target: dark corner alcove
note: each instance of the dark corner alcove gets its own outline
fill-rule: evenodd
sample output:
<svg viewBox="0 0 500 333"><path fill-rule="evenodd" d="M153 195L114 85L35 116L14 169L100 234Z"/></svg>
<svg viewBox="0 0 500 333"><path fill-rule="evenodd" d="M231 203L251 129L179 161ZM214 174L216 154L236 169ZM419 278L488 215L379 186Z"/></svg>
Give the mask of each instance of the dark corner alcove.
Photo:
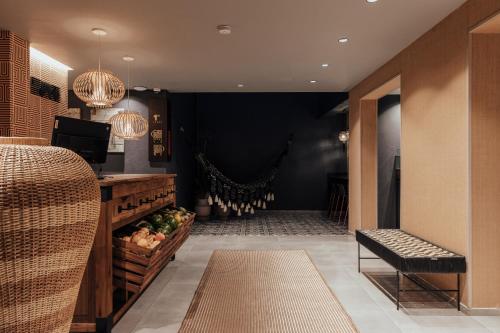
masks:
<svg viewBox="0 0 500 333"><path fill-rule="evenodd" d="M399 95L389 95L379 100L377 125L378 155L378 228L399 228L400 223L399 208L400 202L399 165L401 128L401 108Z"/></svg>

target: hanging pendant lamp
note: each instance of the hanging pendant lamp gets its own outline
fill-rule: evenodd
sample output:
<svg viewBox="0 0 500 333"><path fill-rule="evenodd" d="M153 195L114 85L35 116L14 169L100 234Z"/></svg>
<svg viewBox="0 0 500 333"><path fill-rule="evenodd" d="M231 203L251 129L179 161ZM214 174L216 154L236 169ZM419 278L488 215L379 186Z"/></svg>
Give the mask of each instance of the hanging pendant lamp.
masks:
<svg viewBox="0 0 500 333"><path fill-rule="evenodd" d="M101 69L100 40L101 36L105 36L107 32L101 29L95 28L91 30L99 39L99 53L98 70L91 70L80 75L76 78L73 84L73 90L77 97L84 101L88 107L95 108L107 108L118 102L124 97L125 91L124 83L110 72Z"/></svg>
<svg viewBox="0 0 500 333"><path fill-rule="evenodd" d="M130 62L134 61L133 57L127 56L122 59L127 62L128 71L127 86L127 108L125 111L121 111L111 117L109 121L111 125L111 132L116 136L128 140L136 140L145 135L148 130L148 122L141 114L130 109Z"/></svg>

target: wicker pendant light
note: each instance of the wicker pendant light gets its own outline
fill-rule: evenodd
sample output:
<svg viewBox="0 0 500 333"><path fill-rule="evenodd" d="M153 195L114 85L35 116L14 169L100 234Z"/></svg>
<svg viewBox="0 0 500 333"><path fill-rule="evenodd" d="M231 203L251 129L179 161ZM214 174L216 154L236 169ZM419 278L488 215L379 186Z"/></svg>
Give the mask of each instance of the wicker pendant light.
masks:
<svg viewBox="0 0 500 333"><path fill-rule="evenodd" d="M148 130L148 121L139 113L130 110L130 63L135 59L129 56L127 56L122 59L127 62L128 67L127 92L127 109L118 113L111 117L109 121L111 125L111 132L116 136L128 140L136 140L145 135Z"/></svg>
<svg viewBox="0 0 500 333"><path fill-rule="evenodd" d="M110 107L122 99L125 93L124 83L110 72L105 70L101 70L100 49L99 54L98 70L91 70L80 75L76 78L73 84L73 89L78 98L85 102L88 107L97 108L105 108ZM107 34L104 30L95 28L91 31L99 37L99 46L100 44L100 37Z"/></svg>

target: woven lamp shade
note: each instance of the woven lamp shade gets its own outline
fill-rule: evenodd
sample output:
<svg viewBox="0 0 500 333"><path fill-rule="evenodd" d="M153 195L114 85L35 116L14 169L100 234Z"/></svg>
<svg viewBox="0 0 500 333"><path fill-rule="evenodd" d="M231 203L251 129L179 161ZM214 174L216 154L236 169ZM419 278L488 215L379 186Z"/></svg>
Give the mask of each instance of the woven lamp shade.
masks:
<svg viewBox="0 0 500 333"><path fill-rule="evenodd" d="M71 151L61 148L42 145L44 140L31 140L12 138L0 138L0 332L18 333L43 332L69 332L81 281L95 234L100 210L100 193L98 181L90 167L84 160Z"/></svg>
<svg viewBox="0 0 500 333"><path fill-rule="evenodd" d="M124 83L110 72L99 70L91 70L78 76L73 83L73 89L78 98L85 102L88 107L97 108L108 108L119 101L124 97L125 91Z"/></svg>
<svg viewBox="0 0 500 333"><path fill-rule="evenodd" d="M147 133L148 129L148 122L142 115L137 112L129 111L118 112L118 113L111 117L109 121L111 125L111 132L115 135L121 138L128 140L136 140L143 136Z"/></svg>

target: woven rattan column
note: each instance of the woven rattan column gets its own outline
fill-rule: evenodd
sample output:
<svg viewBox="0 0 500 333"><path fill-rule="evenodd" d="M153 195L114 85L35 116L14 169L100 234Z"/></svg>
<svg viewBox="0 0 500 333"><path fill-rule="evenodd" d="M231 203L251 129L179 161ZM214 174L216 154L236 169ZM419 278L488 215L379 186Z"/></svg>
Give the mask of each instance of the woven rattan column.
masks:
<svg viewBox="0 0 500 333"><path fill-rule="evenodd" d="M70 326L81 281L95 234L100 208L100 192L97 180L89 165L76 154L66 149L43 145L47 140L24 138L0 138L0 332L68 332Z"/></svg>

